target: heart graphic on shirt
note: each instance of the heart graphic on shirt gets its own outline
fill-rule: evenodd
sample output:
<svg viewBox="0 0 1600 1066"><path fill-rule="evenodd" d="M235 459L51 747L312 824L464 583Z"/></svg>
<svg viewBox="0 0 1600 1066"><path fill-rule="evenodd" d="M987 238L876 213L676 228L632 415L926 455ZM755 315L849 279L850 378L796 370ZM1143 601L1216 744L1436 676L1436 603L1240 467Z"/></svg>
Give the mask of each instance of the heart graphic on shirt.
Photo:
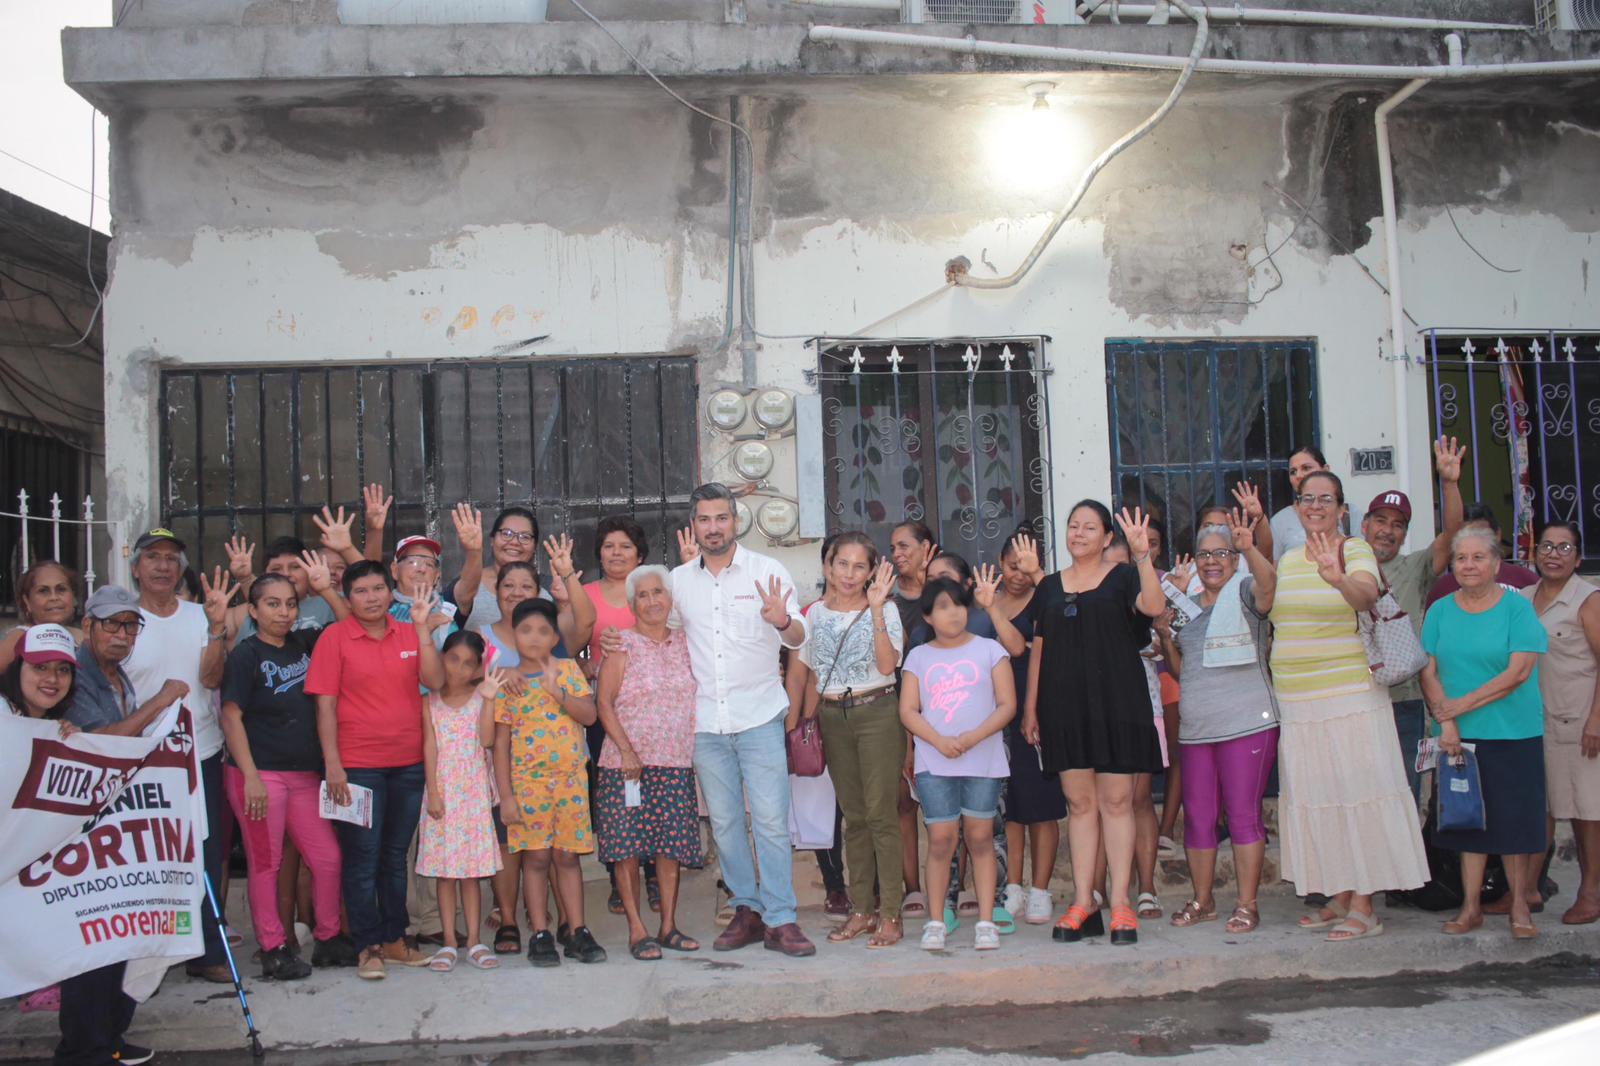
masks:
<svg viewBox="0 0 1600 1066"><path fill-rule="evenodd" d="M980 676L977 665L972 660L959 660L953 663L938 663L928 670L923 681L925 707L931 712L943 714L945 723L951 722L956 712L968 699Z"/></svg>

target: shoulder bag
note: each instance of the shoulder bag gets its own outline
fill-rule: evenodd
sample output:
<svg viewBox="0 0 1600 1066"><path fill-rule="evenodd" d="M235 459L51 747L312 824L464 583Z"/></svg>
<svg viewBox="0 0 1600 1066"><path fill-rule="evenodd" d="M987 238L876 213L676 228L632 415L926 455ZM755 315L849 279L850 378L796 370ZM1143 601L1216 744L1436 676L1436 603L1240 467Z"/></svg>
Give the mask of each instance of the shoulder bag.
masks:
<svg viewBox="0 0 1600 1066"><path fill-rule="evenodd" d="M826 771L826 760L823 744L819 714L810 717L802 716L798 723L786 733L786 745L790 775L800 777L819 777ZM824 680L821 691L826 692L846 639L856 623L867 612L864 607L851 620L841 635L835 657Z"/></svg>
<svg viewBox="0 0 1600 1066"><path fill-rule="evenodd" d="M1387 687L1402 683L1418 674L1426 664L1427 656L1406 612L1401 609L1390 587L1383 581L1380 568L1379 584L1380 596L1372 610L1357 612L1357 628L1364 645L1372 677L1377 684ZM1340 548L1341 569L1345 569L1345 539Z"/></svg>

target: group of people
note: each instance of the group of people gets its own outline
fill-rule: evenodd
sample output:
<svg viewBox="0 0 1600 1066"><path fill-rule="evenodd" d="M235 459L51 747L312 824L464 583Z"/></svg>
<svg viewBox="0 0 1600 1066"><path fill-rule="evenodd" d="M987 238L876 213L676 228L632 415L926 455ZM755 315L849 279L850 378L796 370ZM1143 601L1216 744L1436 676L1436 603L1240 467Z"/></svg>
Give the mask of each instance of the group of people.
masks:
<svg viewBox="0 0 1600 1066"><path fill-rule="evenodd" d="M839 532L824 543L822 596L803 608L786 567L737 543L735 499L718 483L695 489L676 569L650 564L646 531L628 516L603 519L596 532L597 579L584 584L566 535L543 540L550 583L535 564L541 532L532 510L509 506L490 523L466 504L450 515L465 563L454 581L441 580L441 542L408 534L383 558L388 496L366 489L364 551L354 545L354 514L323 509L316 549L286 536L267 545L257 574L253 544L231 540L228 566L199 577L197 602L183 598L188 548L171 530L151 529L133 545L134 590L103 586L79 606L75 575L56 562L35 563L18 586L23 627L0 643L0 694L12 711L88 731L141 734L180 700L193 711L210 827L204 866L219 886L235 820L248 864L248 897L264 978L298 980L318 966L354 966L362 979L381 980L390 966L488 969L521 950L524 911L533 966L606 961L586 920L580 856L599 852L635 960L701 948L677 923L680 870L702 866L702 809L728 898L717 951L756 945L797 957L817 950L798 923L791 841L790 735L818 724L836 806L834 847L819 853L834 941L889 948L919 919L921 947L942 950L965 917L974 919L973 947L993 951L1017 920L1046 925L1063 817L1075 886L1053 937L1137 943L1140 921L1162 916L1153 876L1162 828L1152 801L1152 776L1167 772L1169 827L1180 803L1193 895L1169 920L1178 929L1216 920L1216 854L1225 833L1238 871L1229 933L1255 930L1267 837L1261 806L1276 769L1282 871L1298 892L1322 903L1298 923L1339 942L1381 934L1374 894L1417 887L1430 877L1418 819L1417 745L1431 728L1446 759L1472 744L1482 770L1487 828L1438 834L1434 843L1463 852L1465 904L1444 932L1470 932L1497 908L1479 899L1487 855L1503 856L1512 935L1531 936L1554 819L1574 820L1583 880L1564 922L1600 920L1600 599L1579 575L1580 529L1558 521L1540 533L1534 581L1509 589L1492 516L1468 514L1458 491L1463 449L1444 439L1434 445L1445 527L1430 545L1402 555L1412 504L1397 490L1378 494L1351 537L1342 483L1314 448L1291 457L1292 507L1269 517L1249 484L1197 516L1193 556L1159 569L1160 537L1148 514L1084 499L1066 514L1063 567L1049 574L1026 527L984 566L942 549L920 521L895 528L885 557L864 532ZM61 985L62 1062L97 1061L108 1049L133 1062L118 966ZM1390 596L1413 621L1428 659L1419 677L1386 690L1374 682L1360 622ZM192 976L227 981L222 925L207 914ZM295 926L313 931L308 962ZM325 819L323 797L350 814Z"/></svg>

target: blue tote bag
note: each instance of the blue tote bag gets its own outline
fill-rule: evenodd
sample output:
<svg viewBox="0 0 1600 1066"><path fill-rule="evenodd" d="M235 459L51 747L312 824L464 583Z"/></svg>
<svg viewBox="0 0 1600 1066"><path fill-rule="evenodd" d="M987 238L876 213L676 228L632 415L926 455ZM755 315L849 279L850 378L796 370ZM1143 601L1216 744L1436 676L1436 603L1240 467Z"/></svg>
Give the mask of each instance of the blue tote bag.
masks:
<svg viewBox="0 0 1600 1066"><path fill-rule="evenodd" d="M1438 829L1442 831L1483 831L1486 827L1486 814L1479 765L1474 752L1464 747L1460 755L1452 757L1441 753L1438 763Z"/></svg>

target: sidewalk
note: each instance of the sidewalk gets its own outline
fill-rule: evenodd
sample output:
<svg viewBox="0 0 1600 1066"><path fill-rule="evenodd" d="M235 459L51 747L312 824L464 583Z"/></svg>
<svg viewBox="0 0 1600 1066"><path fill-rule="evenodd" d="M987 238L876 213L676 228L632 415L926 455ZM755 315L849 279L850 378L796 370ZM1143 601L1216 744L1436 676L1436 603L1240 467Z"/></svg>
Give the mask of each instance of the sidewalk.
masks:
<svg viewBox="0 0 1600 1066"><path fill-rule="evenodd" d="M1564 928L1559 921L1577 883L1576 864L1562 860L1551 871L1563 892L1537 921L1537 940L1512 942L1505 918L1492 919L1474 935L1447 938L1436 930L1445 916L1384 907L1387 935L1354 943L1331 944L1293 925L1306 908L1281 884L1261 893L1262 926L1250 935L1230 936L1218 922L1178 931L1162 920L1143 923L1137 947L1113 948L1102 939L1071 945L1054 943L1048 926L1020 926L993 954L973 952L971 922L950 937L948 951L932 956L916 947L917 927L893 950L869 951L864 939L838 946L823 942L829 926L817 905L803 907L800 922L819 947L814 959L790 959L754 946L735 953L713 953L715 884L706 872L686 875L679 924L705 945L699 953L646 963L628 957L624 921L605 913L605 882L590 881L586 898L592 926L611 956L608 963L585 967L566 959L558 970L535 970L520 956L502 957L500 971L479 972L463 962L452 975L392 967L383 982L362 982L352 970L318 971L308 980L284 984L256 980L250 939L238 952L255 1016L268 1049L478 1039L597 1031L644 1023L762 1022L779 1017L826 1017L877 1011L918 1011L950 1005L1038 1004L1159 995L1204 989L1239 979L1376 977L1418 971L1418 979L1483 963L1520 964L1564 954L1600 959L1600 925ZM231 988L192 980L174 969L159 995L139 1008L130 1039L168 1051L237 1048L244 1042L241 1016ZM13 1005L0 1014L0 1059L47 1056L56 1038L55 1014L22 1015ZM814 869L807 854L797 857L796 876L806 902L821 903ZM1161 893L1169 914L1186 899L1174 885ZM1218 888L1219 910L1231 909L1231 892Z"/></svg>

